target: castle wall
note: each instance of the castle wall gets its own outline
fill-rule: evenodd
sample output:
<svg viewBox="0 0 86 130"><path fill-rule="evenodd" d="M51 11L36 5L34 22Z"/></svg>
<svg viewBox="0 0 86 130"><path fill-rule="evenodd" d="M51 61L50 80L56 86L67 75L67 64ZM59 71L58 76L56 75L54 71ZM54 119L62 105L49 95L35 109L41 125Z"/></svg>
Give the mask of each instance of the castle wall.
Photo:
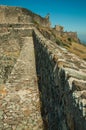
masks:
<svg viewBox="0 0 86 130"><path fill-rule="evenodd" d="M42 25L42 26L49 27L50 27L50 23L48 19L44 18L40 17L42 16L37 15L26 9L17 7L12 7L4 6L0 6L0 23L6 23L13 24L14 22L14 24L18 23L22 23L27 24L34 23L35 22Z"/></svg>
<svg viewBox="0 0 86 130"><path fill-rule="evenodd" d="M36 58L38 79L39 83L40 98L42 103L42 108L41 108L43 120L45 124L46 129L53 130L85 130L86 128L86 107L85 109L86 101L86 88L85 90L86 83L85 78L86 80L86 63L73 54L69 53L66 49L63 49L59 47L55 44L49 41L46 41L46 40L36 29L33 34L33 36L35 47ZM81 62L82 64L82 65L80 64Z"/></svg>
<svg viewBox="0 0 86 130"><path fill-rule="evenodd" d="M64 32L64 27L63 26L55 25L54 29L53 27L53 32L57 37L60 36L64 37L68 39L68 38L71 39L72 39L76 42L80 42L79 38L78 40L77 32Z"/></svg>
<svg viewBox="0 0 86 130"><path fill-rule="evenodd" d="M54 43L44 38L34 26L32 23L28 24L28 19L32 20L30 22L34 20L40 21L42 20L40 16L34 16L36 15L24 9L17 9L17 8L13 9L14 14L13 12L12 15L8 8L8 6L6 10L3 6L0 10L0 23L4 23L0 25L0 41L1 39L0 46L0 52L1 58L0 56L1 61L0 68L0 83L3 84L6 80L11 72L12 68L13 68L18 56L19 56L21 49L23 45L23 39L21 38L27 37L31 37L33 32L33 35L34 45L36 60L36 65L38 78L39 90L40 97L41 103L41 112L42 116L45 126L46 130L85 130L86 128L86 62L80 59L75 55L69 52L65 49L60 47ZM43 25L47 26L48 21L47 23L45 19L45 25L43 22ZM29 19L31 15L32 19ZM16 12L15 9L16 9L18 10ZM3 8L4 11L2 11Z"/></svg>
<svg viewBox="0 0 86 130"><path fill-rule="evenodd" d="M55 28L53 28L57 31L63 32L64 31L64 27L63 26L55 25Z"/></svg>

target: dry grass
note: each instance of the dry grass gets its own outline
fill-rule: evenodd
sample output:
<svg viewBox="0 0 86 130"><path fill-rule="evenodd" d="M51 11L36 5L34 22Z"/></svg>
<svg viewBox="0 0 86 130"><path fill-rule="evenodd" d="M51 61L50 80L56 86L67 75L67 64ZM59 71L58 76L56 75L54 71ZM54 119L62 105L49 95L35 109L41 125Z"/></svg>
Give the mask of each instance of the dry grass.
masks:
<svg viewBox="0 0 86 130"><path fill-rule="evenodd" d="M59 40L59 45L67 49L71 52L77 55L82 59L86 60L86 46L84 45L73 41L73 38L72 41L68 41L68 37L66 37L60 36L55 34L51 28L47 28L40 26L38 28L41 33L47 38L51 40L53 40L49 38L53 35L53 39L54 41L53 42L57 41L58 42Z"/></svg>
<svg viewBox="0 0 86 130"><path fill-rule="evenodd" d="M72 42L72 43L69 48L67 48L69 51L79 56L80 58L85 59L86 59L86 46L83 45L75 42Z"/></svg>

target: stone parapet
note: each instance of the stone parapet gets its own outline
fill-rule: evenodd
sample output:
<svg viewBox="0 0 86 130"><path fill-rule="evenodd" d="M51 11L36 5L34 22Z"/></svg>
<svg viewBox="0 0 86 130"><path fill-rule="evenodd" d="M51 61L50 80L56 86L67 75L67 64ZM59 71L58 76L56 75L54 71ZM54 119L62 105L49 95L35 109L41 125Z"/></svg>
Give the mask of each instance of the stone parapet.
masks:
<svg viewBox="0 0 86 130"><path fill-rule="evenodd" d="M34 42L35 48L36 58L37 68L37 72L39 80L39 84L40 96L42 103L42 113L43 119L45 123L49 130L85 130L86 128L86 62L82 60L77 56L69 52L65 49L60 47L54 43L46 39L35 29L33 35Z"/></svg>

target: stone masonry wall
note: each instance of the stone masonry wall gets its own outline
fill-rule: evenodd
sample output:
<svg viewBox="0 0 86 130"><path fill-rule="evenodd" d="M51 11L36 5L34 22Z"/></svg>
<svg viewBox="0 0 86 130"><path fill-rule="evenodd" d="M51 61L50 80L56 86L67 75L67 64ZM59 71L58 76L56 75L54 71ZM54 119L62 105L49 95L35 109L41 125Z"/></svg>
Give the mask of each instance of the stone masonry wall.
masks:
<svg viewBox="0 0 86 130"><path fill-rule="evenodd" d="M17 23L24 24L34 23L34 22L43 25L41 26L50 27L50 23L48 19L42 17L36 14L35 14L29 10L23 8L15 7L4 6L0 6L0 23L2 23L9 24L7 23L12 24L17 24L15 23L19 24Z"/></svg>
<svg viewBox="0 0 86 130"><path fill-rule="evenodd" d="M40 16L36 15L29 11L25 9L14 7L0 7L0 61L0 84L4 84L8 78L13 68L16 63L21 51L23 44L24 36L26 40L26 44L28 41L32 43L29 38L27 38L33 35L34 47L35 48L36 64L38 79L39 86L39 90L41 102L41 112L45 127L45 130L86 130L86 62L80 59L80 58L73 54L69 52L65 49L60 47L54 43L44 38L34 26L32 22L36 20L40 22L42 21L41 25L48 26L49 21L46 22L46 19L43 20ZM22 51L24 51L27 58L28 60L28 54L27 56L25 50ZM28 48L26 45L25 49L29 51ZM13 102L14 103L15 102L15 98L14 97ZM19 67L21 72L22 71L21 67ZM25 68L25 73L27 72L26 69L28 68ZM31 100L33 96L34 95L31 95ZM1 115L0 116L2 117L2 113L0 113ZM25 59L25 64L27 63ZM20 77L18 75L19 79L20 81ZM24 73L19 73L22 74ZM27 76L28 78L28 73Z"/></svg>
<svg viewBox="0 0 86 130"><path fill-rule="evenodd" d="M5 25L5 26L0 24L0 130L43 130L43 122L41 117L40 106L39 94L38 87L36 71L35 62L34 47L32 35L32 30L30 26L28 25L19 25L21 26L14 24L16 25Z"/></svg>
<svg viewBox="0 0 86 130"><path fill-rule="evenodd" d="M50 41L47 40L35 29L33 33L34 45L35 47L37 72L39 85L40 97L42 104L41 110L43 119L45 125L45 129L52 130L85 130L86 128L86 62L85 62L75 55L68 52L66 49L58 47L58 46Z"/></svg>
<svg viewBox="0 0 86 130"><path fill-rule="evenodd" d="M28 37L32 36L32 29L28 26L30 25L20 25L20 26L17 24L13 25L15 24L11 25L13 24L9 25L11 24L6 25L2 24L2 26L0 23L0 84L1 84L5 83L13 68L16 62L18 57L19 57L20 53L21 50L23 45L23 41L22 38L25 37L30 36ZM26 28L24 27L21 26L26 26Z"/></svg>

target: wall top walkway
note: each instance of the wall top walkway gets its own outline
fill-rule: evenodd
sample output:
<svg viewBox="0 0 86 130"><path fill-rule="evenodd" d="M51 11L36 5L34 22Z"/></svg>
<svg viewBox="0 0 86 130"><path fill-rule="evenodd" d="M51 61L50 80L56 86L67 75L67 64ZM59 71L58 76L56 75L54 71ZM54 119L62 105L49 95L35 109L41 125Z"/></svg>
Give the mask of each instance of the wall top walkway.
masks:
<svg viewBox="0 0 86 130"><path fill-rule="evenodd" d="M34 48L33 41L32 37L22 37L23 43L23 47L22 47L18 58L11 72L11 73L5 81L7 83L0 84L0 130L4 130L8 129L13 130L43 130L43 125L40 108L40 103L38 87L37 80L36 70L35 61ZM5 68L8 61L11 62L9 59L5 61ZM12 44L11 46L10 44L11 48L7 47L9 48L9 54L12 49ZM2 50L6 52L6 47L5 50ZM10 68L10 65L6 66L8 67L9 66ZM3 68L5 71L4 67L3 65ZM0 63L2 60L1 58ZM17 45L16 42L15 44ZM17 47L16 45L16 47L15 50ZM12 54L10 57L11 58ZM7 42L6 44L8 44ZM4 60L3 61L4 63Z"/></svg>

